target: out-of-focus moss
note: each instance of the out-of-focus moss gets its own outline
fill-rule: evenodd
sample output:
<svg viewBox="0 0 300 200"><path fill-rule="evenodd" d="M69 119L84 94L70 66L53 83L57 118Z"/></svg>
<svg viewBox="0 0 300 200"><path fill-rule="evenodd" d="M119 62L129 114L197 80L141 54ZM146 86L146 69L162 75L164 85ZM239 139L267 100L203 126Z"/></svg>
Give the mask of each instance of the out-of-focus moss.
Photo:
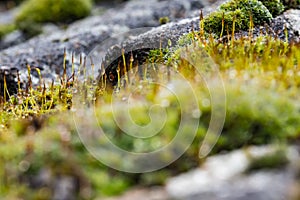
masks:
<svg viewBox="0 0 300 200"><path fill-rule="evenodd" d="M5 25L0 25L0 39L1 39L7 34L15 30L16 28L14 24L9 24Z"/></svg>
<svg viewBox="0 0 300 200"><path fill-rule="evenodd" d="M167 17L161 17L159 20L160 24L165 24L169 22L171 20Z"/></svg>
<svg viewBox="0 0 300 200"><path fill-rule="evenodd" d="M41 30L41 24L46 22L61 23L69 23L73 21L84 17L90 14L91 9L92 5L92 0L29 0L24 2L21 6L20 10L15 19L17 24L18 28L22 30L30 36L38 34Z"/></svg>
<svg viewBox="0 0 300 200"><path fill-rule="evenodd" d="M21 9L16 18L16 22L21 22L28 21L40 23L47 22L64 22L62 23L70 22L83 17L87 16L90 12L92 4L90 0L28 0L21 5Z"/></svg>
<svg viewBox="0 0 300 200"><path fill-rule="evenodd" d="M276 151L257 158L252 159L248 168L247 171L250 171L262 169L268 169L279 168L285 166L287 163L288 165L288 159L286 153L287 152L282 149L280 149Z"/></svg>

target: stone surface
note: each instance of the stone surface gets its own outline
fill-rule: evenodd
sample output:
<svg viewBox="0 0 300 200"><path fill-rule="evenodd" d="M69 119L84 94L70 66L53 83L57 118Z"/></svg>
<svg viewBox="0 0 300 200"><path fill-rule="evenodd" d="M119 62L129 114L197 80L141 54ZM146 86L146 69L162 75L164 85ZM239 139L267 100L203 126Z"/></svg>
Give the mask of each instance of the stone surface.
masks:
<svg viewBox="0 0 300 200"><path fill-rule="evenodd" d="M279 169L258 170L250 173L246 173L248 167L250 163L251 159L265 155L274 152L275 148L266 146L267 147L252 147L245 150L237 150L224 155L218 155L208 158L204 164L200 168L170 179L167 184L166 188L171 197L175 199L186 200L211 200L215 199L230 200L249 200L253 199L266 200L264 199L272 200L289 199L292 195L290 191L296 183L297 176L296 176L298 168L295 166L299 163L300 159L299 153L295 147L290 147L286 154L289 161L288 165Z"/></svg>
<svg viewBox="0 0 300 200"><path fill-rule="evenodd" d="M1 11L0 14L0 24L10 24L14 21L14 17L17 12L18 12L18 8L13 8L13 9L5 11Z"/></svg>
<svg viewBox="0 0 300 200"><path fill-rule="evenodd" d="M300 37L300 22L299 24L300 18L300 11L299 9L295 10L297 9L292 9L287 11L283 14L283 15L288 22L293 28L297 34L298 38Z"/></svg>
<svg viewBox="0 0 300 200"><path fill-rule="evenodd" d="M2 40L0 40L0 50L3 49L5 49L11 46L13 46L21 43L25 41L26 40L24 35L21 31L17 30L14 31L4 36Z"/></svg>

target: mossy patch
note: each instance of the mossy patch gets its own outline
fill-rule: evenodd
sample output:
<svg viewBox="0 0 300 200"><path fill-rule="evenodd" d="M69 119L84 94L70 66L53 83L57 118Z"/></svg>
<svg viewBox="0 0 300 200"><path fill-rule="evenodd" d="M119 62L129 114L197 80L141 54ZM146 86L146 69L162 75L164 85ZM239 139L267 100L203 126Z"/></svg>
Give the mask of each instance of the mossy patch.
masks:
<svg viewBox="0 0 300 200"><path fill-rule="evenodd" d="M261 25L268 22L272 19L272 15L268 9L263 5L263 3L257 0L233 0L228 2L221 5L218 11L212 13L204 18L204 30L209 33L213 33L219 36L223 29L224 35L227 32L231 33L234 27L236 31L243 30L248 30L252 21L254 25ZM224 20L224 24L222 24L223 18Z"/></svg>
<svg viewBox="0 0 300 200"><path fill-rule="evenodd" d="M0 25L0 41L5 35L10 33L16 29L16 26L13 24L6 24L8 25L4 24L6 25Z"/></svg>
<svg viewBox="0 0 300 200"><path fill-rule="evenodd" d="M257 157L258 158L253 158L250 162L249 166L247 170L249 172L256 170L267 169L275 169L283 167L288 164L289 161L287 157L287 152L283 149L279 149L274 152L269 153L265 155Z"/></svg>
<svg viewBox="0 0 300 200"><path fill-rule="evenodd" d="M169 23L170 21L169 17L165 16L167 17L162 17L159 19L159 23L162 25L163 24Z"/></svg>
<svg viewBox="0 0 300 200"><path fill-rule="evenodd" d="M70 22L82 18L86 16L90 13L91 7L91 0L58 0L60 1L54 0L29 0L25 2L25 3L21 5L21 9L16 18L16 22L30 21L39 23L48 22Z"/></svg>
<svg viewBox="0 0 300 200"><path fill-rule="evenodd" d="M21 6L20 10L16 17L16 23L19 28L29 34L30 36L39 33L41 30L41 24L46 22L59 23L69 23L73 21L84 17L90 14L91 9L92 5L92 0L58 0L60 1L54 0L29 0L24 2Z"/></svg>

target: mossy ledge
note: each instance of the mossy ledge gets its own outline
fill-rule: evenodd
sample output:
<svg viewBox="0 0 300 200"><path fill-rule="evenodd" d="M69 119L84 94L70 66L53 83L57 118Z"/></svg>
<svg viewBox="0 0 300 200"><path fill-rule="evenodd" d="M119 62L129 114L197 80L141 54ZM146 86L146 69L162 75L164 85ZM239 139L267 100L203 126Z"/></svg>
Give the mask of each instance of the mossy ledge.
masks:
<svg viewBox="0 0 300 200"><path fill-rule="evenodd" d="M296 7L300 5L300 0L292 1L268 0L232 0L223 4L222 4L218 10L205 17L203 20L203 28L205 32L214 34L217 37L228 34L230 34L234 31L246 31L255 26L263 25L270 22L274 18L283 13L283 11L292 8Z"/></svg>

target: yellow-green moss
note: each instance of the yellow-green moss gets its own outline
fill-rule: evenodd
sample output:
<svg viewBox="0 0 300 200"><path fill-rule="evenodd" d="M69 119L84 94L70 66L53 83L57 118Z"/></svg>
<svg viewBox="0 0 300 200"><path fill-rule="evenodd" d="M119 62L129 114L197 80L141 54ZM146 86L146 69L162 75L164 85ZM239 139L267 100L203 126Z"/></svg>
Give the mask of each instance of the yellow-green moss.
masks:
<svg viewBox="0 0 300 200"><path fill-rule="evenodd" d="M21 9L19 13L16 18L17 22L29 21L41 23L46 22L68 22L76 20L89 15L92 5L91 0L28 0L21 5Z"/></svg>
<svg viewBox="0 0 300 200"><path fill-rule="evenodd" d="M73 21L84 17L90 14L91 9L92 5L92 0L29 0L24 2L21 6L20 10L15 19L18 28L22 30L30 36L38 34L41 30L41 24L46 22L59 23L68 23Z"/></svg>
<svg viewBox="0 0 300 200"><path fill-rule="evenodd" d="M161 17L159 20L160 24L165 24L170 22L170 20L167 16L165 17Z"/></svg>
<svg viewBox="0 0 300 200"><path fill-rule="evenodd" d="M4 37L5 35L15 30L16 28L14 24L9 24L5 25L0 25L0 39Z"/></svg>
<svg viewBox="0 0 300 200"><path fill-rule="evenodd" d="M268 169L279 168L285 166L289 162L287 157L287 153L286 151L282 149L279 149L276 151L257 158L252 159L248 168L247 171L250 171L264 169Z"/></svg>

